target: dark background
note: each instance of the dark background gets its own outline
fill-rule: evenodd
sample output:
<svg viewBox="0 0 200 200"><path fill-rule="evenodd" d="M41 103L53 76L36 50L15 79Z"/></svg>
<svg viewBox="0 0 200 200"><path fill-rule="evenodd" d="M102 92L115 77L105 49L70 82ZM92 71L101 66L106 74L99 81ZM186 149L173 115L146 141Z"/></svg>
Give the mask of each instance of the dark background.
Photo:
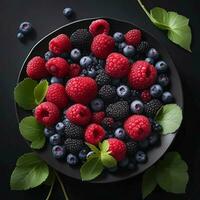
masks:
<svg viewBox="0 0 200 200"><path fill-rule="evenodd" d="M188 164L189 168L190 180L187 189L187 193L183 195L177 195L166 193L158 188L146 199L151 200L163 199L164 200L198 200L200 193L200 155L199 157L200 149L200 119L199 115L200 107L200 77L199 79L200 69L199 60L200 28L199 24L200 20L200 4L198 0L159 0L144 0L144 3L148 9L158 5L169 10L173 10L190 18L190 23L193 33L192 54L171 43L160 30L154 27L135 0L51 0L13 0L0 0L0 103L1 107L0 114L0 194L5 200L18 199L36 200L45 199L47 194L48 188L44 186L28 191L10 191L9 186L9 179L17 158L24 153L31 151L19 134L17 122L15 116L13 96L13 89L16 83L18 73L25 58L32 46L39 40L47 34L57 28L69 22L62 14L63 7L72 7L76 14L76 19L99 16L115 17L116 18L130 21L152 33L159 39L161 43L167 47L176 65L182 80L184 95L185 106L184 113L184 121L177 137L170 149L179 151ZM70 180L63 176L60 176L64 181L70 199L75 200L90 200L111 199L120 200L124 199L129 200L141 200L141 175L132 179L115 184L101 185L93 185ZM16 31L21 21L30 21L33 25L36 31L36 37L24 44L20 43L16 38ZM62 200L63 198L61 190L56 183L51 200Z"/></svg>

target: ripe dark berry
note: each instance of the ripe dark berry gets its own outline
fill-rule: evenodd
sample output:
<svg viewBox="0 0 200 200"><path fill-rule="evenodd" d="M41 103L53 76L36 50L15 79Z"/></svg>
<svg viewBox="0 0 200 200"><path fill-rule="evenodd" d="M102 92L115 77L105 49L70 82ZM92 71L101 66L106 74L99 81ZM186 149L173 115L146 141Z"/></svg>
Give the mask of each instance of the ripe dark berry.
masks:
<svg viewBox="0 0 200 200"><path fill-rule="evenodd" d="M83 130L84 132L83 128L68 121L68 122L69 123L65 124L65 131L64 129L65 136L66 138L77 139L82 139L83 137Z"/></svg>
<svg viewBox="0 0 200 200"><path fill-rule="evenodd" d="M134 56L135 52L135 50L134 46L130 45L128 45L123 48L123 53L125 56L130 58L130 57Z"/></svg>
<svg viewBox="0 0 200 200"><path fill-rule="evenodd" d="M97 75L95 79L96 82L98 86L101 86L110 84L111 80L111 78L103 71Z"/></svg>
<svg viewBox="0 0 200 200"><path fill-rule="evenodd" d="M158 59L159 55L158 51L154 48L152 48L148 51L147 56L147 57L151 58L155 60Z"/></svg>
<svg viewBox="0 0 200 200"><path fill-rule="evenodd" d="M87 56L83 56L85 57L82 57L80 61L80 65L85 68L86 68L92 65L92 61L91 57Z"/></svg>
<svg viewBox="0 0 200 200"><path fill-rule="evenodd" d="M116 88L114 86L108 85L104 85L100 88L99 92L99 96L105 101L109 101L113 100L116 96Z"/></svg>
<svg viewBox="0 0 200 200"><path fill-rule="evenodd" d="M69 138L65 140L65 146L67 151L75 155L77 155L84 146L84 144L83 140L73 139Z"/></svg>
<svg viewBox="0 0 200 200"><path fill-rule="evenodd" d="M44 56L45 60L48 61L49 59L54 57L54 56L53 52L49 51L47 51Z"/></svg>
<svg viewBox="0 0 200 200"><path fill-rule="evenodd" d="M123 52L123 49L128 45L124 42L120 43L119 42L118 48L119 52Z"/></svg>
<svg viewBox="0 0 200 200"><path fill-rule="evenodd" d="M48 138L53 135L55 134L55 130L56 129L52 128L45 127L44 130L44 135Z"/></svg>
<svg viewBox="0 0 200 200"><path fill-rule="evenodd" d="M67 157L67 163L72 166L74 166L78 164L78 159L75 155L71 154L68 154Z"/></svg>
<svg viewBox="0 0 200 200"><path fill-rule="evenodd" d="M65 148L63 146L57 145L52 148L52 152L53 156L57 159L60 159L64 157L65 155Z"/></svg>
<svg viewBox="0 0 200 200"><path fill-rule="evenodd" d="M174 98L172 94L170 94L172 93L167 91L162 94L162 99L163 103L168 104L168 103L172 103L174 100Z"/></svg>
<svg viewBox="0 0 200 200"><path fill-rule="evenodd" d="M113 118L109 117L106 117L102 120L101 125L106 129L112 129L114 125L114 121Z"/></svg>
<svg viewBox="0 0 200 200"><path fill-rule="evenodd" d="M49 139L50 144L54 146L55 145L59 145L61 142L61 136L59 134L56 134L52 135Z"/></svg>
<svg viewBox="0 0 200 200"><path fill-rule="evenodd" d="M57 133L61 135L65 134L64 133L65 126L64 123L60 122L58 122L55 127Z"/></svg>
<svg viewBox="0 0 200 200"><path fill-rule="evenodd" d="M114 133L115 137L122 140L125 139L126 135L125 130L122 128L117 128Z"/></svg>
<svg viewBox="0 0 200 200"><path fill-rule="evenodd" d="M134 100L131 104L130 107L131 111L136 114L141 114L143 112L144 108L144 106L142 102L138 100Z"/></svg>
<svg viewBox="0 0 200 200"><path fill-rule="evenodd" d="M30 22L22 22L19 27L19 31L25 35L30 33L33 29L33 28Z"/></svg>
<svg viewBox="0 0 200 200"><path fill-rule="evenodd" d="M136 153L138 149L138 144L137 143L133 141L130 141L126 143L127 153L130 155L132 155Z"/></svg>
<svg viewBox="0 0 200 200"><path fill-rule="evenodd" d="M144 60L153 65L154 63L154 59L152 58L147 58Z"/></svg>
<svg viewBox="0 0 200 200"><path fill-rule="evenodd" d="M128 86L124 85L120 85L117 89L117 95L122 98L125 98L129 96L130 94L130 90Z"/></svg>
<svg viewBox="0 0 200 200"><path fill-rule="evenodd" d="M149 46L148 42L144 41L140 41L142 42L137 46L137 52L141 53L145 53L149 50Z"/></svg>
<svg viewBox="0 0 200 200"><path fill-rule="evenodd" d="M156 85L151 86L150 91L151 96L157 98L161 96L163 92L163 90L161 86L158 84L154 84Z"/></svg>
<svg viewBox="0 0 200 200"><path fill-rule="evenodd" d="M96 72L96 71L93 67L87 70L87 76L92 77L90 78L95 78L97 73Z"/></svg>
<svg viewBox="0 0 200 200"><path fill-rule="evenodd" d="M165 74L160 74L158 77L158 83L163 87L164 87L168 86L170 81L169 77Z"/></svg>
<svg viewBox="0 0 200 200"><path fill-rule="evenodd" d="M113 37L115 41L115 42L119 43L124 41L124 37L123 33L119 32L115 32L117 33L114 33Z"/></svg>
<svg viewBox="0 0 200 200"><path fill-rule="evenodd" d="M162 126L160 124L156 123L154 123L153 128L154 132L159 133L162 131Z"/></svg>
<svg viewBox="0 0 200 200"><path fill-rule="evenodd" d="M90 103L92 104L90 104L92 109L94 112L98 112L102 110L103 110L104 106L104 103L102 99L98 98L96 99L95 99Z"/></svg>
<svg viewBox="0 0 200 200"><path fill-rule="evenodd" d="M149 139L148 137L149 143L151 146L156 146L160 145L160 134L155 133L151 135L150 135Z"/></svg>
<svg viewBox="0 0 200 200"><path fill-rule="evenodd" d="M23 33L19 32L17 34L17 39L20 39L18 40L23 41L25 37Z"/></svg>
<svg viewBox="0 0 200 200"><path fill-rule="evenodd" d="M68 8L64 8L63 13L63 14L66 18L70 18L73 14L73 12L72 8L66 7Z"/></svg>
<svg viewBox="0 0 200 200"><path fill-rule="evenodd" d="M154 99L149 102L145 104L144 110L147 116L154 117L159 109L160 109L162 105L161 101L158 100L158 99Z"/></svg>
<svg viewBox="0 0 200 200"><path fill-rule="evenodd" d="M146 163L147 161L147 155L142 151L138 151L135 156L135 160L139 163Z"/></svg>
<svg viewBox="0 0 200 200"><path fill-rule="evenodd" d="M168 69L168 65L163 61L160 61L155 64L155 68L157 69L158 73L166 73Z"/></svg>
<svg viewBox="0 0 200 200"><path fill-rule="evenodd" d="M76 48L74 49L70 52L70 56L73 61L78 62L79 61L81 57L81 53L79 49Z"/></svg>

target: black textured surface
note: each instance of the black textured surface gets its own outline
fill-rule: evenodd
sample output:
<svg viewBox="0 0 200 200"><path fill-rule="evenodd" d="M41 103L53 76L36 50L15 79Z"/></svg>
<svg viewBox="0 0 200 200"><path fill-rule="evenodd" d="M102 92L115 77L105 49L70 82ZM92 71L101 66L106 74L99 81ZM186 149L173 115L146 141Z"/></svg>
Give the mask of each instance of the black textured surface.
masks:
<svg viewBox="0 0 200 200"><path fill-rule="evenodd" d="M0 194L6 199L35 199L45 199L47 189L45 186L26 192L22 191L18 192L9 190L9 178L18 156L30 150L19 134L14 112L13 91L16 81L18 72L26 55L34 43L53 30L69 22L62 14L63 7L70 6L76 11L76 19L99 16L115 17L124 20L128 20L140 26L153 33L168 49L176 65L183 82L185 107L184 114L184 121L179 134L171 148L180 152L189 165L190 181L185 195L175 195L167 193L158 188L147 200L154 200L161 199L166 200L198 200L200 193L200 160L199 156L200 150L199 119L198 115L200 110L200 94L199 90L200 82L199 75L200 71L199 64L199 45L200 41L199 36L200 29L199 24L200 17L199 12L199 1L195 0L188 1L186 0L179 1L179 0L170 1L165 0L155 1L144 1L148 8L159 6L176 11L190 18L190 22L193 32L193 53L191 54L173 44L167 40L163 33L154 27L150 22L135 0L112 0L108 1L80 0L58 0L60 1L51 0L35 1L31 0L27 1L23 0L14 1L8 0L1 0L0 6L1 10L0 15L0 22L1 26L0 37L1 44L0 53L1 62L0 73L0 81L1 87L0 91L1 119L0 125L1 129L1 138L0 175L1 179L0 184ZM131 199L140 200L141 198L140 188L141 176L115 184L109 184L100 186L83 183L67 179L63 175L63 179L71 200L93 199L97 200L104 199L127 200ZM31 21L36 30L36 34L26 44L22 44L17 41L15 32L20 22L25 20ZM56 184L53 195L51 199L56 200L63 200L63 195Z"/></svg>

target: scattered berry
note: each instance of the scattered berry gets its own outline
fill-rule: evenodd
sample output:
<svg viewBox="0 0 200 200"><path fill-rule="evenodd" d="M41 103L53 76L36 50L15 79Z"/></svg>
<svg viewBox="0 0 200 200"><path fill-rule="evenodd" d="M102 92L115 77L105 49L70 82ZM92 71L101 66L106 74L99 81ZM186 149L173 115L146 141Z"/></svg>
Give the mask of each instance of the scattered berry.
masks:
<svg viewBox="0 0 200 200"><path fill-rule="evenodd" d="M125 34L125 39L126 43L130 45L137 46L139 43L140 45L141 37L141 31L137 29L133 29L129 31Z"/></svg>
<svg viewBox="0 0 200 200"><path fill-rule="evenodd" d="M91 121L92 123L101 124L101 123L105 116L105 113L103 112L96 112L92 114L92 118Z"/></svg>
<svg viewBox="0 0 200 200"><path fill-rule="evenodd" d="M137 51L138 53L142 53L142 54L147 52L149 50L149 46L148 42L144 41L140 41L142 42L137 46Z"/></svg>
<svg viewBox="0 0 200 200"><path fill-rule="evenodd" d="M48 61L49 59L54 57L54 56L53 52L49 51L47 51L44 56L45 60Z"/></svg>
<svg viewBox="0 0 200 200"><path fill-rule="evenodd" d="M96 100L95 98L92 102L91 100L91 104L89 105L91 105L91 109L95 112L99 112L99 111L103 110L104 106L104 103L102 99L98 98Z"/></svg>
<svg viewBox="0 0 200 200"><path fill-rule="evenodd" d="M114 121L113 118L109 117L106 117L102 120L101 125L106 129L112 129L114 125Z"/></svg>
<svg viewBox="0 0 200 200"><path fill-rule="evenodd" d="M118 48L119 52L123 52L123 49L128 45L124 42L118 44Z"/></svg>
<svg viewBox="0 0 200 200"><path fill-rule="evenodd" d="M83 150L84 144L83 140L75 139L68 138L65 140L65 144L64 142L67 152L69 152L75 155L77 155L80 151L82 148Z"/></svg>
<svg viewBox="0 0 200 200"><path fill-rule="evenodd" d="M90 68L89 70L88 68L87 74L89 77L94 78L96 77L96 73L97 74L95 69L94 68Z"/></svg>
<svg viewBox="0 0 200 200"><path fill-rule="evenodd" d="M74 62L78 62L79 61L81 57L81 53L79 49L76 48L74 49L70 52L70 57Z"/></svg>
<svg viewBox="0 0 200 200"><path fill-rule="evenodd" d="M131 103L130 108L132 112L133 113L137 114L141 114L143 112L144 108L144 107L143 103L139 100L135 100Z"/></svg>
<svg viewBox="0 0 200 200"><path fill-rule="evenodd" d="M53 135L55 134L55 129L51 127L45 127L44 130L44 135L48 138Z"/></svg>
<svg viewBox="0 0 200 200"><path fill-rule="evenodd" d="M169 77L165 74L160 74L158 77L158 84L159 84L163 87L165 87L169 85L170 81Z"/></svg>
<svg viewBox="0 0 200 200"><path fill-rule="evenodd" d="M67 157L67 163L72 166L74 166L78 164L78 159L75 155L71 154L68 154Z"/></svg>
<svg viewBox="0 0 200 200"><path fill-rule="evenodd" d="M117 33L114 33L113 37L115 41L115 42L120 43L124 41L124 37L123 33L119 32L115 32Z"/></svg>
<svg viewBox="0 0 200 200"><path fill-rule="evenodd" d="M142 151L138 151L135 156L135 160L139 163L143 163L143 164L147 162L147 155Z"/></svg>
<svg viewBox="0 0 200 200"><path fill-rule="evenodd" d="M78 156L80 160L85 161L87 157L88 151L88 150L89 149L85 148L83 149L79 152Z"/></svg>
<svg viewBox="0 0 200 200"><path fill-rule="evenodd" d="M64 129L65 127L64 123L60 122L58 122L55 127L57 133L61 135L65 134L64 133Z"/></svg>
<svg viewBox="0 0 200 200"><path fill-rule="evenodd" d="M64 157L65 155L65 148L59 145L57 145L52 148L52 152L53 156L57 159L60 159Z"/></svg>
<svg viewBox="0 0 200 200"><path fill-rule="evenodd" d="M158 100L158 99L154 99L149 102L145 104L145 110L144 108L145 112L145 113L147 116L154 117L159 109L160 109L162 105L161 101Z"/></svg>
<svg viewBox="0 0 200 200"><path fill-rule="evenodd" d="M146 103L150 101L151 99L151 95L149 90L144 90L142 91L140 96L143 102Z"/></svg>
<svg viewBox="0 0 200 200"><path fill-rule="evenodd" d="M26 35L32 32L33 28L30 22L22 22L19 27L19 31L23 34Z"/></svg>
<svg viewBox="0 0 200 200"><path fill-rule="evenodd" d="M83 137L83 128L70 122L69 121L66 125L65 123L64 133L66 138L77 139L82 139Z"/></svg>
<svg viewBox="0 0 200 200"><path fill-rule="evenodd" d="M159 54L157 50L153 48L151 48L147 53L147 57L151 58L155 60L157 60L159 58Z"/></svg>
<svg viewBox="0 0 200 200"><path fill-rule="evenodd" d="M123 48L123 53L125 56L130 58L130 57L134 56L135 52L135 50L134 46L130 45L128 45Z"/></svg>
<svg viewBox="0 0 200 200"><path fill-rule="evenodd" d="M61 136L59 134L55 134L51 136L50 135L49 141L51 145L56 146L54 145L59 145L61 142Z"/></svg>
<svg viewBox="0 0 200 200"><path fill-rule="evenodd" d="M173 102L174 100L174 98L172 94L170 94L172 93L167 91L162 94L162 99L163 103L168 104Z"/></svg>
<svg viewBox="0 0 200 200"><path fill-rule="evenodd" d="M95 79L96 82L98 86L101 86L110 84L111 80L111 78L103 71L97 75Z"/></svg>
<svg viewBox="0 0 200 200"><path fill-rule="evenodd" d="M110 29L110 25L106 20L102 19L99 19L94 21L90 24L89 29L90 33L94 36L104 33L105 34L109 34Z"/></svg>
<svg viewBox="0 0 200 200"><path fill-rule="evenodd" d="M73 14L73 12L72 8L66 7L68 8L64 8L63 13L63 14L66 18L70 18Z"/></svg>
<svg viewBox="0 0 200 200"><path fill-rule="evenodd" d="M128 86L124 85L120 85L117 89L117 95L122 98L125 98L129 96L130 94L130 90Z"/></svg>
<svg viewBox="0 0 200 200"><path fill-rule="evenodd" d="M157 69L158 73L166 73L168 69L168 65L163 61L160 61L155 64L155 68Z"/></svg>
<svg viewBox="0 0 200 200"><path fill-rule="evenodd" d="M85 56L83 57L82 57L80 61L80 65L85 68L86 68L92 65L92 60L89 56Z"/></svg>
<svg viewBox="0 0 200 200"><path fill-rule="evenodd" d="M108 102L112 100L116 97L116 88L113 86L109 85L105 85L101 87L99 91L99 95L104 101L108 101Z"/></svg>
<svg viewBox="0 0 200 200"><path fill-rule="evenodd" d="M162 87L158 84L154 84L156 85L152 85L150 89L150 92L151 96L157 98L161 96L163 92L163 91Z"/></svg>
<svg viewBox="0 0 200 200"><path fill-rule="evenodd" d="M133 155L137 152L138 148L138 144L134 141L130 141L126 143L127 152L129 155Z"/></svg>
<svg viewBox="0 0 200 200"><path fill-rule="evenodd" d="M124 140L126 136L126 134L123 128L117 128L114 133L115 137L121 140Z"/></svg>
<svg viewBox="0 0 200 200"><path fill-rule="evenodd" d="M81 71L81 68L79 64L77 64L73 63L75 64L70 64L69 69L69 77L71 78L79 76Z"/></svg>
<svg viewBox="0 0 200 200"><path fill-rule="evenodd" d="M23 41L25 38L24 34L21 32L17 32L17 39L20 39L18 40Z"/></svg>

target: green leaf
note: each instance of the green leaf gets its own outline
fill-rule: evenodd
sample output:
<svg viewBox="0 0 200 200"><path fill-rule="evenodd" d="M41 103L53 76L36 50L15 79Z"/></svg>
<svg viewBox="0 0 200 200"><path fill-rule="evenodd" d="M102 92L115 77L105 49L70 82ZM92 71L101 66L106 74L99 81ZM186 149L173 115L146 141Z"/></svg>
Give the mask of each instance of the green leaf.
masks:
<svg viewBox="0 0 200 200"><path fill-rule="evenodd" d="M109 144L107 140L105 140L100 144L102 144L100 150L101 148L101 152L107 152L109 148Z"/></svg>
<svg viewBox="0 0 200 200"><path fill-rule="evenodd" d="M117 165L117 161L110 155L106 152L102 152L101 155L101 161L104 166L108 168L111 168L116 166Z"/></svg>
<svg viewBox="0 0 200 200"><path fill-rule="evenodd" d="M90 159L85 162L81 167L80 171L81 177L83 181L88 181L92 180L101 174L103 170L103 165L100 158L98 157L94 157Z"/></svg>
<svg viewBox="0 0 200 200"><path fill-rule="evenodd" d="M92 151L96 153L100 153L100 151L96 146L89 143L86 143L86 144Z"/></svg>
<svg viewBox="0 0 200 200"><path fill-rule="evenodd" d="M22 136L27 140L31 142L31 148L38 149L40 149L44 146L45 142L45 137L43 131L44 130L44 126L38 123L34 117L33 116L29 116L22 119L22 120L19 124L19 129Z"/></svg>
<svg viewBox="0 0 200 200"><path fill-rule="evenodd" d="M18 105L24 109L27 110L31 110L36 107L37 103L36 105L34 94L34 88L36 87L37 83L37 81L35 81L29 78L27 78L25 79L19 83L17 85L14 90L14 98Z"/></svg>
<svg viewBox="0 0 200 200"><path fill-rule="evenodd" d="M165 155L163 160L159 161L158 165L157 163L157 167L156 178L157 182L161 188L168 192L175 193L185 193L185 191L189 178L187 170L188 170L187 164L182 160L180 155L176 152L171 152Z"/></svg>
<svg viewBox="0 0 200 200"><path fill-rule="evenodd" d="M142 196L144 200L154 189L155 189L157 184L156 179L156 168L154 167L152 167L144 173L142 181Z"/></svg>
<svg viewBox="0 0 200 200"><path fill-rule="evenodd" d="M46 95L48 88L48 81L46 80L42 80L34 89L34 96L36 104L40 104L44 99Z"/></svg>
<svg viewBox="0 0 200 200"><path fill-rule="evenodd" d="M173 133L180 127L182 120L183 116L182 115L182 111L180 107L176 104L168 104L164 106L163 106L158 112L155 119L161 125L163 129L162 134L167 135L165 134Z"/></svg>
<svg viewBox="0 0 200 200"><path fill-rule="evenodd" d="M27 153L22 156L17 160L16 167L11 175L10 184L12 190L25 190L36 187L40 185L47 179L49 172L49 170L47 164L43 161L34 153Z"/></svg>
<svg viewBox="0 0 200 200"><path fill-rule="evenodd" d="M156 7L151 10L150 9L150 14L141 2L141 0L138 0L138 2L144 11L155 26L162 30L166 30L168 31L167 35L170 40L176 44L177 44L183 48L191 52L190 45L191 45L192 37L191 29L189 25L189 19L182 15L179 15L178 13L170 11L168 13L165 9L157 7Z"/></svg>

